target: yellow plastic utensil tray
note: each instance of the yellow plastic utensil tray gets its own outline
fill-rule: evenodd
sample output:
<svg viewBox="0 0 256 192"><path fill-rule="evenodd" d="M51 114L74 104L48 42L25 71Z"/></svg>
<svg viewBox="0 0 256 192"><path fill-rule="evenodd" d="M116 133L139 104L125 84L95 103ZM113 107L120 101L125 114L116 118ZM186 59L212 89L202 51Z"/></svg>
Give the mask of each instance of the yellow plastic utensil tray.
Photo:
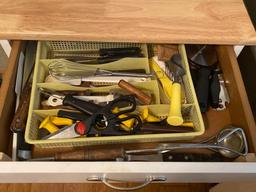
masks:
<svg viewBox="0 0 256 192"><path fill-rule="evenodd" d="M131 47L138 46L142 48L145 58L125 58L115 62L109 67L109 63L105 69L113 69L112 67L120 69L143 69L147 72L150 72L150 69L146 44L126 43L109 43L89 42L84 42L46 41L38 43L36 61L31 95L31 99L26 129L25 134L25 138L28 143L36 145L38 147L50 148L57 147L68 147L92 145L109 144L143 142L165 141L184 140L191 139L196 136L200 135L204 133L204 126L195 93L186 56L185 45L179 45L179 50L183 58L184 65L186 70L186 74L183 78L187 104L182 105L182 113L186 116L185 120L193 122L195 127L193 132L185 133L148 134L142 135L113 136L97 137L86 137L67 139L43 140L38 140L38 127L40 122L37 116L44 117L48 115L56 115L59 110L40 110L40 98L39 87L50 88L56 90L85 90L86 88L72 86L63 84L49 83L44 83L44 80L48 73L46 65L47 66L55 53L62 54L73 52L71 54L79 54L84 50L96 50L100 48L127 47ZM150 91L154 96L154 102L155 104L147 106L140 106L137 108L141 111L144 107L148 107L150 112L154 115L163 119L167 117L169 112L169 104L160 104L161 99L157 80L153 80L148 82L138 83L135 85L142 89L144 88ZM102 88L92 88L91 91L104 91L118 87L114 85Z"/></svg>

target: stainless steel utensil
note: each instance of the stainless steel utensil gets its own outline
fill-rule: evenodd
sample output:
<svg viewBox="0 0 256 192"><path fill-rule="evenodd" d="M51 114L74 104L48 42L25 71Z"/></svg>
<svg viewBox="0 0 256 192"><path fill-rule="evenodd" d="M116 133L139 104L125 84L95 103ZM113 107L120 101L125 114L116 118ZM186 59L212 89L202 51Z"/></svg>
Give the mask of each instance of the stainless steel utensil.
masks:
<svg viewBox="0 0 256 192"><path fill-rule="evenodd" d="M152 74L141 73L125 72L115 72L107 70L99 69L99 68L73 62L65 60L66 59L60 59L62 60L58 60L51 62L48 66L49 70L49 74L56 78L57 79L63 80L78 79L85 77L100 76L119 76L132 77L147 78L152 77Z"/></svg>
<svg viewBox="0 0 256 192"><path fill-rule="evenodd" d="M235 158L239 156L246 156L248 152L248 147L246 137L242 128L230 127L231 128L226 128L222 130L219 134L201 143L170 143L160 144L158 147L149 149L129 150L125 152L128 154L134 154L151 152L164 153L179 149L196 149L194 148L201 149L208 149L213 150L218 152L223 156L229 158Z"/></svg>

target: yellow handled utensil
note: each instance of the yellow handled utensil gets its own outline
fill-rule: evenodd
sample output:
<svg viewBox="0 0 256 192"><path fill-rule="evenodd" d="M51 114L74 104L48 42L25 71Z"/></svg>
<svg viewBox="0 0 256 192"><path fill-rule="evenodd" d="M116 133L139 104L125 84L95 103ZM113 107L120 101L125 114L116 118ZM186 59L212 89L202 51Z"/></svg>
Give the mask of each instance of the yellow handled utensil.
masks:
<svg viewBox="0 0 256 192"><path fill-rule="evenodd" d="M164 91L169 99L170 101L172 94L172 86L173 82L172 81L158 65L153 59L149 61L151 62L150 63L151 67L155 73L157 77L161 83L164 90Z"/></svg>
<svg viewBox="0 0 256 192"><path fill-rule="evenodd" d="M121 125L120 125L123 130L126 131L131 131L135 122L135 120L133 119L128 119L130 120L123 121ZM116 107L112 110L113 113L117 113L121 111L118 109L120 108ZM118 116L120 117L118 118L125 118L128 116L124 114L122 114Z"/></svg>
<svg viewBox="0 0 256 192"><path fill-rule="evenodd" d="M168 124L175 126L177 126L181 125L184 121L181 112L181 106L182 96L184 96L181 92L181 76L185 74L185 70L182 67L182 63L180 54L174 54L169 64L167 61L167 66L169 70L173 72L174 76L174 81L172 81L158 65L154 60L151 60L150 63L151 67L154 71L157 77L160 81L165 92L170 101L170 107L169 114L167 120Z"/></svg>
<svg viewBox="0 0 256 192"><path fill-rule="evenodd" d="M180 125L184 122L181 112L181 99L182 95L181 92L181 88L182 76L185 75L185 71L182 66L182 59L180 54L174 54L171 59L170 61L166 62L167 66L173 73L174 77L174 81L172 85L172 95L171 99L170 108L169 114L167 120L168 124L175 126L179 126Z"/></svg>
<svg viewBox="0 0 256 192"><path fill-rule="evenodd" d="M194 128L194 123L192 122L183 122L183 124L179 126L190 127Z"/></svg>
<svg viewBox="0 0 256 192"><path fill-rule="evenodd" d="M59 129L56 125L52 123L50 116L47 116L41 123L39 127L39 129L46 129L50 132L48 133L52 133L58 130Z"/></svg>
<svg viewBox="0 0 256 192"><path fill-rule="evenodd" d="M69 119L70 118L65 118L53 116L51 116L50 119L52 123L58 126L71 126L73 124L73 120Z"/></svg>
<svg viewBox="0 0 256 192"><path fill-rule="evenodd" d="M44 138L45 136L55 132L59 130L60 129L56 126L69 126L73 124L73 120L67 118L63 118L54 116L47 116L41 123L39 126L39 138Z"/></svg>
<svg viewBox="0 0 256 192"><path fill-rule="evenodd" d="M167 120L168 124L175 126L178 126L182 124L184 120L183 119L181 112L181 85L178 83L174 83L172 86L172 98L171 100L169 114Z"/></svg>
<svg viewBox="0 0 256 192"><path fill-rule="evenodd" d="M161 119L151 114L150 113L148 108L144 108L146 109L143 109L140 115L141 118L143 122L160 122L161 120Z"/></svg>

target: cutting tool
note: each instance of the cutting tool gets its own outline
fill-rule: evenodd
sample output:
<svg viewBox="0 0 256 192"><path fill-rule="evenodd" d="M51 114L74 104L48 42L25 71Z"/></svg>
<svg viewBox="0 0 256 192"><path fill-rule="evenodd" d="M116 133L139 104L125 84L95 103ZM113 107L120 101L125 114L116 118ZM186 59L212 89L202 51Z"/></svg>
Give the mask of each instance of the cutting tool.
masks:
<svg viewBox="0 0 256 192"><path fill-rule="evenodd" d="M138 130L142 127L142 122L139 116L134 114L128 114L136 110L136 102L134 96L130 95L122 96L112 101L108 105L102 106L89 102L80 100L68 94L63 100L63 104L71 106L86 114L91 115L90 117L84 120L65 127L54 133L44 138L45 139L57 139L72 138L82 136L98 136L115 135L119 135L132 134ZM122 129L125 124L124 122L129 120L134 120L133 127L129 129L129 131ZM116 112L116 108L120 109Z"/></svg>

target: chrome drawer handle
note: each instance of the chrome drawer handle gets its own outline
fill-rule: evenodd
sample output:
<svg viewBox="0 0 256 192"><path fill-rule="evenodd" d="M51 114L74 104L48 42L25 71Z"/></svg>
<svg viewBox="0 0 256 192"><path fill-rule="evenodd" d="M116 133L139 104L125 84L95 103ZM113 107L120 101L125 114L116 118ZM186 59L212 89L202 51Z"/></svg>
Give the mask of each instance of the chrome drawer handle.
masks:
<svg viewBox="0 0 256 192"><path fill-rule="evenodd" d="M116 190L127 191L137 190L142 188L148 185L153 182L160 181L166 181L166 177L162 176L148 176L146 177L144 182L141 184L137 186L131 187L121 187L115 186L112 184L108 182L111 181L115 181L120 182L119 180L107 178L106 176L101 176L103 177L97 176L87 177L87 181L100 181L106 185L107 186L111 188ZM129 182L127 181L121 181L124 182Z"/></svg>

